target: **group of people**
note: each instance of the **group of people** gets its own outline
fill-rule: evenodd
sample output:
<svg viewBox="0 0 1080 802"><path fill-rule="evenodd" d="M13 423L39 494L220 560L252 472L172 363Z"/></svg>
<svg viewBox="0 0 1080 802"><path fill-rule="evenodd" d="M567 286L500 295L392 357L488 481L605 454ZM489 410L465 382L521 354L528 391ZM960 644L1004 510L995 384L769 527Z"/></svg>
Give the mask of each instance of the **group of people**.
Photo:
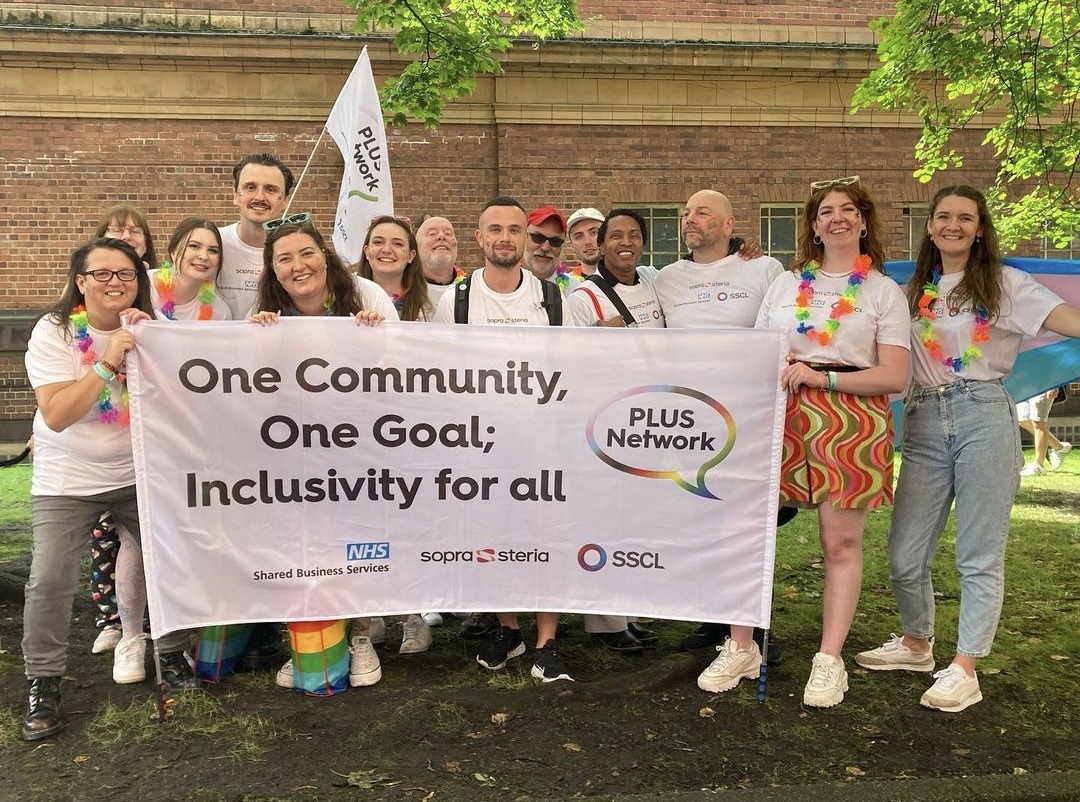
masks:
<svg viewBox="0 0 1080 802"><path fill-rule="evenodd" d="M942 188L933 199L913 278L905 292L885 274L882 229L874 199L856 177L815 183L803 208L795 260L788 269L737 237L730 199L709 189L688 199L681 223L688 256L659 270L640 265L650 232L635 210L580 208L567 219L553 205L527 210L512 197L495 197L481 208L475 236L484 264L470 273L457 265L457 239L450 220L427 216L415 230L405 217L378 217L369 224L360 264L348 267L330 248L307 212L287 213L294 177L274 155L254 154L239 161L232 175L240 221L224 228L197 216L182 221L168 242L168 258L157 266L147 223L134 208L111 209L96 237L72 253L63 296L34 326L25 363L37 402L32 490L33 557L25 599L23 650L30 691L23 738L46 738L63 728L60 691L80 556L93 531L95 600L104 609L94 651L113 651L116 682L145 679L146 605L124 371L126 354L137 344L129 326L143 319L246 320L262 325L289 325L282 318L305 315L352 316L360 326L396 320L442 323L790 329L791 352L780 380L788 393L780 487L782 509L816 508L825 567L821 635L802 700L811 707L840 704L849 685L842 655L862 585L862 541L868 510L893 503L888 555L903 634L854 657L870 670L934 671L934 601L930 567L951 506L956 508L956 562L962 589L956 654L920 700L927 707L955 713L982 699L975 665L991 648L1004 594L1004 558L1010 511L1023 463L1014 405L1002 386L1024 339L1045 330L1080 337L1080 312L1018 270L1002 265L994 225L981 192L964 185ZM292 657L277 673L278 685L323 696L379 682L382 670L373 644L385 638L381 619L288 623ZM168 634L155 644L158 680L175 690L222 678L251 643L251 626ZM705 621L688 641L716 643L717 655L697 679L702 690L721 693L758 674L763 658L760 634L749 627ZM496 671L526 651L516 613L496 613L494 622L470 618L473 634L485 633L476 660ZM544 682L572 680L557 643L558 613L538 612L531 673ZM657 637L639 623L619 616L585 616L585 628L611 649L638 652ZM894 491L890 396L907 390L901 471ZM423 613L404 620L402 653L423 652L432 641ZM567 240L578 257L573 269L559 259Z"/></svg>

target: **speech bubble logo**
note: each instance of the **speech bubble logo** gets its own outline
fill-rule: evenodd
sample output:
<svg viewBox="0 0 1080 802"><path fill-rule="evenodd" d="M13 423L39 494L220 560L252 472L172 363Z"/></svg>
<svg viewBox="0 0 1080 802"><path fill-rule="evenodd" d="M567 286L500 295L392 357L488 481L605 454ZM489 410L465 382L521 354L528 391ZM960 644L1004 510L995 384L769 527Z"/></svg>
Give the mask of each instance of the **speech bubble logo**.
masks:
<svg viewBox="0 0 1080 802"><path fill-rule="evenodd" d="M725 459L734 447L737 426L729 411L716 400L694 389L671 385L647 385L626 390L606 399L589 419L586 430L587 443L596 456L611 467L634 476L671 480L684 489L700 497L721 500L705 486L706 474ZM722 425L702 424L697 415L708 410L716 413ZM658 394L665 398L635 406L630 402L641 396ZM673 397L677 400L677 408L660 411ZM623 452L634 453L636 464L630 464ZM693 482L682 475L690 470L695 470ZM612 421L625 421L624 425L611 426ZM656 462L667 462L665 467L657 467ZM595 435L599 429L601 440Z"/></svg>

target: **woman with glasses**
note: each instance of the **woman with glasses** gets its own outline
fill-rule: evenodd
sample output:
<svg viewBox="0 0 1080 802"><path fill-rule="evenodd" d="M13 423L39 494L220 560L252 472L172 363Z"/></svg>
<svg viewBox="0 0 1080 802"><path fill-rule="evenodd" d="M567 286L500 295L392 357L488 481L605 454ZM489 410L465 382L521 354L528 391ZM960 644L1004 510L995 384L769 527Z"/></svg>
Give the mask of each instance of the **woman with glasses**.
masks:
<svg viewBox="0 0 1080 802"><path fill-rule="evenodd" d="M255 315L250 319L264 325L282 325L281 318L301 316L351 316L359 324L376 325L385 319L397 320L398 316L390 297L374 282L349 273L342 261L327 245L307 213L262 224L268 232L264 249L264 268L259 280ZM345 636L346 620L288 623L293 657L279 671L276 677L277 686L299 690L309 695L327 696L342 692L347 688L373 685L382 678L381 666L371 640L371 621L367 618L354 619L352 636L348 643Z"/></svg>
<svg viewBox="0 0 1080 802"><path fill-rule="evenodd" d="M862 540L868 511L892 502L893 433L888 394L902 392L909 377L909 324L903 296L897 285L884 275L880 224L873 199L856 180L843 179L815 187L803 210L796 257L790 270L776 279L765 294L756 327L790 329L790 361L780 377L788 395L781 475L781 504L818 509L819 535L824 557L822 636L802 701L808 706L831 707L840 703L849 685L841 654L860 595L862 572ZM732 627L731 672L749 671L741 651L750 641L749 628Z"/></svg>
<svg viewBox="0 0 1080 802"><path fill-rule="evenodd" d="M915 379L906 404L901 445L903 455L889 535L890 574L904 634L855 657L866 669L934 672L935 601L931 576L932 559L954 502L956 515L955 558L961 589L956 654L947 668L934 674L935 683L920 697L922 706L946 712L959 712L983 699L974 666L992 647L1004 596L1004 561L1011 509L1023 463L1015 406L1001 383L1011 371L1024 337L1035 337L1043 328L1068 337L1080 337L1080 309L1070 306L1023 271L1001 264L997 234L983 194L967 185L942 188L932 200L926 228L907 293Z"/></svg>
<svg viewBox="0 0 1080 802"><path fill-rule="evenodd" d="M412 321L427 321L433 317L433 310L428 298L427 285L419 259L417 241L409 224L401 219L390 216L378 216L372 220L366 235L361 259L357 268L357 274L378 284L391 298L401 320Z"/></svg>
<svg viewBox="0 0 1080 802"><path fill-rule="evenodd" d="M62 729L60 681L65 669L73 599L88 532L104 513L111 513L117 522L122 542L116 574L119 612L123 630L113 670L115 682L136 682L145 678L143 621L146 597L142 566L124 359L135 343L132 333L121 326L152 318L149 281L138 254L122 240L95 239L73 252L65 289L58 303L35 324L27 349L26 368L38 405L34 420L35 458L31 492L33 539L31 572L25 591L23 652L29 685L29 705L21 736L28 741L48 737ZM173 633L160 640L163 653L181 657L186 640L184 633Z"/></svg>
<svg viewBox="0 0 1080 802"><path fill-rule="evenodd" d="M94 234L96 238L108 237L122 240L131 246L141 258L148 270L157 264L157 260L150 229L144 216L135 208L127 205L117 205L106 211Z"/></svg>

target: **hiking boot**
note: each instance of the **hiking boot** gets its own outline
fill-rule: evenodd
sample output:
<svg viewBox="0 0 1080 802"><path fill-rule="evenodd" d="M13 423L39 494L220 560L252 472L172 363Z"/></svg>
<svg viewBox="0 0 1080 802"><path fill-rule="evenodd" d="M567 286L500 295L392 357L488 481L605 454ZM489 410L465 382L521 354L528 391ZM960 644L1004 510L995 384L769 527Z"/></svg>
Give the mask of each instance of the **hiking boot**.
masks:
<svg viewBox="0 0 1080 802"><path fill-rule="evenodd" d="M275 684L279 687L289 689L295 689L295 680L293 666L293 661L290 659L279 668L275 676Z"/></svg>
<svg viewBox="0 0 1080 802"><path fill-rule="evenodd" d="M977 676L969 677L962 667L954 663L945 669L934 674L935 684L923 694L920 700L921 706L946 712L959 712L983 700Z"/></svg>
<svg viewBox="0 0 1080 802"><path fill-rule="evenodd" d="M856 663L866 669L882 671L897 670L905 670L921 672L933 672L935 665L933 654L934 639L930 638L930 649L925 652L916 651L904 645L901 637L893 633L890 640L877 648L859 653L855 657Z"/></svg>
<svg viewBox="0 0 1080 802"><path fill-rule="evenodd" d="M730 635L730 624L705 622L700 624L696 630L682 640L679 646L679 651L690 651L700 649L711 648L722 645Z"/></svg>
<svg viewBox="0 0 1080 802"><path fill-rule="evenodd" d="M510 658L518 657L525 652L525 647L522 641L520 629L513 629L500 625L495 632L481 646L476 659L479 664L490 670L497 670L502 669Z"/></svg>
<svg viewBox="0 0 1080 802"><path fill-rule="evenodd" d="M574 681L568 673L564 663L558 651L555 640L548 640L543 646L535 651L531 675L535 678L539 679L546 683L559 680Z"/></svg>
<svg viewBox="0 0 1080 802"><path fill-rule="evenodd" d="M495 633L499 626L498 622L494 613L479 613L475 612L470 614L461 625L458 633L459 637L467 639L476 639L486 637Z"/></svg>
<svg viewBox="0 0 1080 802"><path fill-rule="evenodd" d="M384 618L380 617L371 617L369 621L368 637L373 645L381 645L385 643L385 633L386 627Z"/></svg>
<svg viewBox="0 0 1080 802"><path fill-rule="evenodd" d="M750 648L739 650L735 641L729 638L722 646L717 647L718 655L713 661L699 676L697 682L699 688L705 691L716 693L734 689L744 679L753 679L759 675L761 662L761 653L757 643L751 642Z"/></svg>
<svg viewBox="0 0 1080 802"><path fill-rule="evenodd" d="M841 659L819 651L813 658L811 675L804 689L803 705L813 707L828 708L838 705L843 699L844 694L848 689L848 676Z"/></svg>
<svg viewBox="0 0 1080 802"><path fill-rule="evenodd" d="M349 683L351 687L361 687L374 685L381 680L382 674L380 662L370 637L355 636L350 639L350 650L351 654L349 676Z"/></svg>
<svg viewBox="0 0 1080 802"><path fill-rule="evenodd" d="M280 625L276 623L260 623L254 625L251 636L239 663L239 670L250 671L257 671L271 669L277 667L287 659L283 645Z"/></svg>
<svg viewBox="0 0 1080 802"><path fill-rule="evenodd" d="M122 632L119 626L108 626L101 629L96 637L91 650L93 654L98 654L113 651L116 647L122 638Z"/></svg>
<svg viewBox="0 0 1080 802"><path fill-rule="evenodd" d="M1062 441L1060 449L1050 449L1047 455L1049 466L1051 470L1057 470L1062 464L1064 456L1068 454L1073 448L1072 444L1068 442Z"/></svg>
<svg viewBox="0 0 1080 802"><path fill-rule="evenodd" d="M61 717L61 677L55 677L36 677L29 680L29 690L28 712L23 722L21 736L24 741L34 741L49 737L61 731L66 724Z"/></svg>
<svg viewBox="0 0 1080 802"><path fill-rule="evenodd" d="M128 684L142 681L146 678L145 665L145 655L147 636L144 632L130 638L122 639L117 645L114 651L113 680L119 684Z"/></svg>
<svg viewBox="0 0 1080 802"><path fill-rule="evenodd" d="M432 642L432 635L430 627L420 615L409 615L403 624L403 636L399 654L417 654L427 651Z"/></svg>
<svg viewBox="0 0 1080 802"><path fill-rule="evenodd" d="M183 651L162 652L159 657L162 680L170 691L182 692L198 689L200 684L194 673L190 664Z"/></svg>

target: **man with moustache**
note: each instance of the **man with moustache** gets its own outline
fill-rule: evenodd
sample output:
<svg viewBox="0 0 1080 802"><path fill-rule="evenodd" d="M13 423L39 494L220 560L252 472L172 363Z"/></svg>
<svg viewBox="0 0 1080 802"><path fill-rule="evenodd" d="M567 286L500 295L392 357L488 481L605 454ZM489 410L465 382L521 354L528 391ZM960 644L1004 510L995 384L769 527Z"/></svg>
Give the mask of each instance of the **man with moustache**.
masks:
<svg viewBox="0 0 1080 802"><path fill-rule="evenodd" d="M576 289L585 278L582 268L572 269L560 261L561 249L566 239L567 221L554 206L544 206L531 210L528 214L527 238L525 248L525 267L540 279L554 282L564 294Z"/></svg>
<svg viewBox="0 0 1080 802"><path fill-rule="evenodd" d="M442 295L457 281L466 275L465 271L457 265L458 245L453 225L446 218L433 216L424 220L417 229L416 236L419 257L427 284L429 300L433 308L437 308Z"/></svg>

